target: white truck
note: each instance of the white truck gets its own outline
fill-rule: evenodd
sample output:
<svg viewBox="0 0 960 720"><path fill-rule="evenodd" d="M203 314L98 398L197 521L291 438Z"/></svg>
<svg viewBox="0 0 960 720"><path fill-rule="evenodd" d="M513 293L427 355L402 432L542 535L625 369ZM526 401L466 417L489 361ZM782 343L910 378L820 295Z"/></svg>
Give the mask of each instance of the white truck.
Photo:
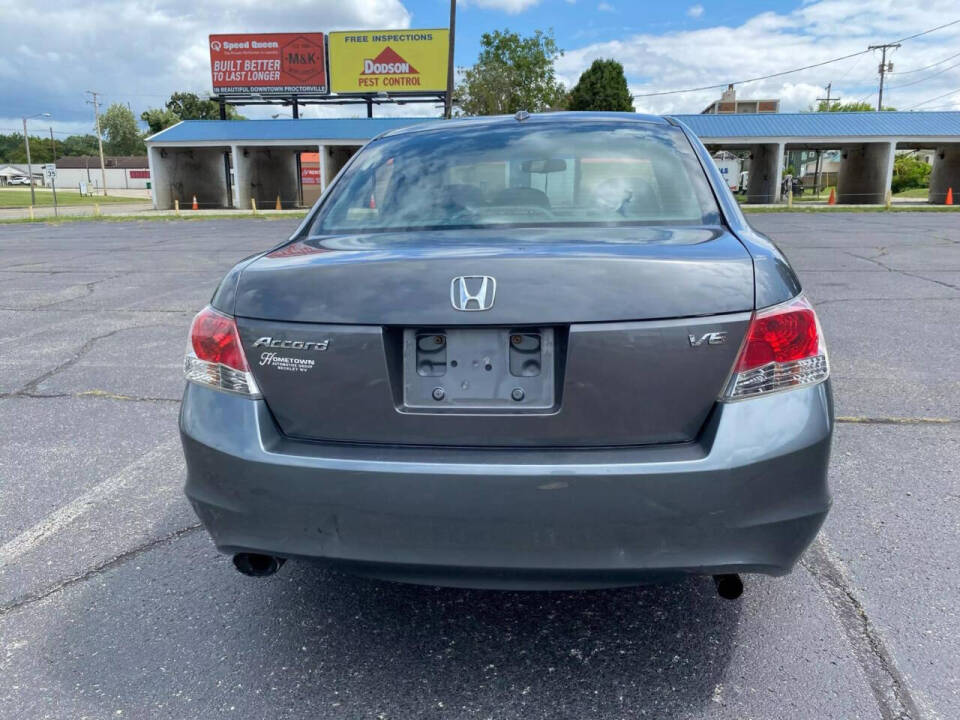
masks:
<svg viewBox="0 0 960 720"><path fill-rule="evenodd" d="M741 182L742 160L735 155L727 151L722 151L713 155L713 160L731 191L735 193L740 191Z"/></svg>

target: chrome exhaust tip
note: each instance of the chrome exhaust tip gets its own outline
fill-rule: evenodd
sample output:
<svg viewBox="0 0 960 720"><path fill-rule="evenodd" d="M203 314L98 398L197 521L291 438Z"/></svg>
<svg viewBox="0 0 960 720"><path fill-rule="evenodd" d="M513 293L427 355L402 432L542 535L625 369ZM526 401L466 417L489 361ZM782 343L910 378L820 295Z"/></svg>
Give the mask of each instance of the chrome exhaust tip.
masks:
<svg viewBox="0 0 960 720"><path fill-rule="evenodd" d="M285 563L286 559L270 555L251 553L236 553L232 559L234 565L239 572L250 577L266 577L275 574L280 568Z"/></svg>

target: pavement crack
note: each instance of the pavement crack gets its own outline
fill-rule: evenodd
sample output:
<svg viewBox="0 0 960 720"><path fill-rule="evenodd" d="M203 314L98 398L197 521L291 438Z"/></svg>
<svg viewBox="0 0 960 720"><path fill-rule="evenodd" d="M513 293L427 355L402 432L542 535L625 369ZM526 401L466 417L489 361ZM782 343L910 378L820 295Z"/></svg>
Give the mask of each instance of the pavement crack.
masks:
<svg viewBox="0 0 960 720"><path fill-rule="evenodd" d="M111 337L123 331L134 329L143 329L161 326L157 324L119 328L90 338L84 342L72 356L65 361L28 382L18 390L7 394L6 397L40 395L37 390L40 384L61 372L70 368L91 351L97 342Z"/></svg>
<svg viewBox="0 0 960 720"><path fill-rule="evenodd" d="M123 276L126 273L118 273L107 277L80 284L85 290L85 294L78 296L41 304L25 310L31 311L54 308L65 303L78 301L89 297L94 294L97 285L101 283L116 279Z"/></svg>
<svg viewBox="0 0 960 720"><path fill-rule="evenodd" d="M31 593L26 594L6 604L0 606L0 618L22 608L36 603L58 592L71 586L101 575L159 546L170 544L202 528L201 523L196 523L130 549L110 559L91 567L76 575L64 579Z"/></svg>
<svg viewBox="0 0 960 720"><path fill-rule="evenodd" d="M889 272L900 274L904 276L922 280L944 287L955 290L960 291L960 286L954 284L928 277L902 269L894 268L878 259L885 256L889 253L885 247L881 247L879 254L872 256L867 256L861 255L848 251L844 251L845 255L873 263Z"/></svg>
<svg viewBox="0 0 960 720"><path fill-rule="evenodd" d="M144 396L135 396L95 389L78 392L44 393L18 391L5 393L0 393L0 399L21 398L35 399L92 398L129 402L168 403L179 403L181 398L175 398Z"/></svg>
<svg viewBox="0 0 960 720"><path fill-rule="evenodd" d="M109 338L127 328L119 328L103 334L92 337L85 341L77 351L67 360L26 383L21 389L12 394L23 394L28 395L36 392L37 387L44 381L49 379L55 375L71 367L91 351L95 344L99 341Z"/></svg>
<svg viewBox="0 0 960 720"><path fill-rule="evenodd" d="M802 565L816 581L825 594L838 617L845 634L866 678L883 720L919 720L923 717L904 677L879 632L870 619L863 605L857 597L839 559L835 558L822 534L810 547L801 560Z"/></svg>
<svg viewBox="0 0 960 720"><path fill-rule="evenodd" d="M923 425L930 424L935 425L960 424L960 418L938 417L909 417L887 416L837 416L835 419L837 423L860 424L897 425Z"/></svg>
<svg viewBox="0 0 960 720"><path fill-rule="evenodd" d="M844 303L855 302L859 303L874 302L937 302L942 303L946 300L952 300L952 298L941 296L936 297L865 297L859 298L855 297L847 298L834 298L823 300L818 300L813 303L818 308L822 306L839 303Z"/></svg>

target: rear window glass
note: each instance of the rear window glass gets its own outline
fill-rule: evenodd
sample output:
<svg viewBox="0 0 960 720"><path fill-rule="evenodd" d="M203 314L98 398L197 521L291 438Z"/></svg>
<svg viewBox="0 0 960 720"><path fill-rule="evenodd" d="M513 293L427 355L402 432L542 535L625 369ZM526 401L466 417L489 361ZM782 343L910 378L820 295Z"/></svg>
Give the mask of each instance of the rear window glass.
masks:
<svg viewBox="0 0 960 720"><path fill-rule="evenodd" d="M500 226L559 226L700 225L720 222L712 193L690 145L680 129L643 123L588 123L576 124L542 123L466 126L446 131L409 133L381 139L366 146L338 181L313 224L311 235L360 232Z"/></svg>

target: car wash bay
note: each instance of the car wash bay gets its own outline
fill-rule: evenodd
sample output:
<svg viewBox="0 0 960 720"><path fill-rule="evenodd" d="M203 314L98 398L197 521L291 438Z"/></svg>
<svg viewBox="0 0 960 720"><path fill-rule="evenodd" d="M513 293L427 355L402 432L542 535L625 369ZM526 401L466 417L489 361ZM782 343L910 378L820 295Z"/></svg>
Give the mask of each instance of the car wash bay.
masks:
<svg viewBox="0 0 960 720"><path fill-rule="evenodd" d="M354 153L371 138L383 132L424 120L418 119L365 119L198 121L184 121L148 139L148 155L153 177L153 201L156 208L190 207L195 196L199 208L225 208L252 209L254 202L258 209L293 208L312 205Z"/></svg>
<svg viewBox="0 0 960 720"><path fill-rule="evenodd" d="M148 153L153 180L153 202L157 210L191 206L194 196L200 208L252 208L251 201L261 208L310 206L359 147L383 132L436 119L428 118L303 118L270 120L184 121L147 139ZM837 179L838 204L883 204L890 190L896 153L909 150L932 150L933 160L929 198L930 204L944 204L949 189L960 193L960 112L872 112L864 113L782 113L675 116L676 121L683 122L712 150L743 151L750 156L747 203L775 203L781 201L781 184L785 153L795 150L839 150L841 159Z"/></svg>

